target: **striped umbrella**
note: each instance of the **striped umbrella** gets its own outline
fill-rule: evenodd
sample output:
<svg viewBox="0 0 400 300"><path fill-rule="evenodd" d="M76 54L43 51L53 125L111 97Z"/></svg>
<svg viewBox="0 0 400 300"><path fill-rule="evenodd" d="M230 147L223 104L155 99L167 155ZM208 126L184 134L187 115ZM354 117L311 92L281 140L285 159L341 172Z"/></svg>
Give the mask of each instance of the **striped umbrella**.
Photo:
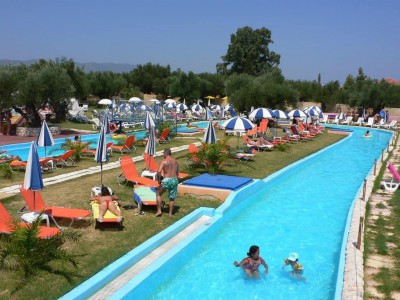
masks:
<svg viewBox="0 0 400 300"><path fill-rule="evenodd" d="M133 97L129 99L128 102L138 104L143 102L140 98L136 97Z"/></svg>
<svg viewBox="0 0 400 300"><path fill-rule="evenodd" d="M152 111L152 109L148 106L144 104L139 107L141 109L139 110L146 111Z"/></svg>
<svg viewBox="0 0 400 300"><path fill-rule="evenodd" d="M34 202L34 209L35 207L35 191L40 190L44 188L42 177L41 166L40 167L39 157L37 152L37 148L35 142L32 142L28 156L27 164L25 172L24 181L23 185L26 190L33 190Z"/></svg>
<svg viewBox="0 0 400 300"><path fill-rule="evenodd" d="M208 124L203 138L203 142L206 143L211 144L215 144L217 139L216 136L216 135L212 121L211 119Z"/></svg>
<svg viewBox="0 0 400 300"><path fill-rule="evenodd" d="M171 102L169 102L165 104L164 107L165 108L171 110L176 108L176 107L175 103Z"/></svg>
<svg viewBox="0 0 400 300"><path fill-rule="evenodd" d="M156 152L156 145L155 136L154 127L152 126L150 126L149 130L149 134L145 150L145 153L150 154L148 155L154 156Z"/></svg>
<svg viewBox="0 0 400 300"><path fill-rule="evenodd" d="M308 113L311 109L315 110L319 113L323 112L322 111L322 109L317 106L308 106L310 107L306 107L303 111L307 113L308 115Z"/></svg>
<svg viewBox="0 0 400 300"><path fill-rule="evenodd" d="M143 126L144 128L149 129L152 127L155 127L155 123L153 118L150 113L151 112L146 112L146 115Z"/></svg>
<svg viewBox="0 0 400 300"><path fill-rule="evenodd" d="M223 108L219 105L213 105L209 108L211 108L211 110L217 110L221 111L222 109Z"/></svg>
<svg viewBox="0 0 400 300"><path fill-rule="evenodd" d="M236 117L229 119L222 124L221 127L225 128L227 130L240 131L244 131L249 130L255 127L255 125L249 120L245 118L239 117Z"/></svg>
<svg viewBox="0 0 400 300"><path fill-rule="evenodd" d="M176 105L176 101L173 99L167 99L166 98L165 103L174 103L172 104Z"/></svg>
<svg viewBox="0 0 400 300"><path fill-rule="evenodd" d="M338 120L345 120L346 118L345 114L342 112L341 111L338 117Z"/></svg>
<svg viewBox="0 0 400 300"><path fill-rule="evenodd" d="M37 141L37 145L40 147L45 147L45 157L47 156L46 153L46 147L49 146L53 146L55 143L50 130L45 120L44 119Z"/></svg>
<svg viewBox="0 0 400 300"><path fill-rule="evenodd" d="M253 120L256 119L263 119L274 118L276 117L274 112L272 110L265 108L258 108L254 110L249 114L249 118Z"/></svg>
<svg viewBox="0 0 400 300"><path fill-rule="evenodd" d="M179 111L183 111L188 109L187 105L183 103L181 103L176 106L176 107Z"/></svg>
<svg viewBox="0 0 400 300"><path fill-rule="evenodd" d="M276 118L281 119L289 119L289 117L286 112L282 111L283 110L276 109L275 111L274 109L274 113L276 117Z"/></svg>
<svg viewBox="0 0 400 300"><path fill-rule="evenodd" d="M297 118L295 117L303 118L307 118L308 116L304 111L297 109L293 109L295 110L291 110L288 114L289 117L292 118Z"/></svg>
<svg viewBox="0 0 400 300"><path fill-rule="evenodd" d="M318 116L320 115L320 111L319 113L316 109L309 109L307 113L308 113L309 116Z"/></svg>
<svg viewBox="0 0 400 300"><path fill-rule="evenodd" d="M206 112L204 118L206 120L212 120L213 118L213 116L211 111L207 106L205 109Z"/></svg>
<svg viewBox="0 0 400 300"><path fill-rule="evenodd" d="M104 118L104 121L101 127L99 138L97 145L95 156L95 161L101 165L101 184L103 184L102 171L102 167L103 163L108 161L109 160L107 150L106 134L108 126L106 122L105 121L109 118Z"/></svg>
<svg viewBox="0 0 400 300"><path fill-rule="evenodd" d="M192 106L191 109L191 110L195 112L195 111L199 112L197 111L202 111L203 109L203 108L200 104L196 104Z"/></svg>

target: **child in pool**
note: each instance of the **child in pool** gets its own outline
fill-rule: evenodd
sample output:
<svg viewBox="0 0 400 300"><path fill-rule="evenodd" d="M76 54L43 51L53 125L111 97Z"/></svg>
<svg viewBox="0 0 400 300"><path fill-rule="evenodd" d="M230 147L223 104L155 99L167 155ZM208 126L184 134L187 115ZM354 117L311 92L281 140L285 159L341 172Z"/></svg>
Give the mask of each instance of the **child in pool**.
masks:
<svg viewBox="0 0 400 300"><path fill-rule="evenodd" d="M284 263L285 263L282 268L284 270L288 264L289 265L292 267L292 270L290 274L294 277L299 279L306 280L303 276L302 278L303 270L303 266L298 262L299 258L299 255L296 253L294 252L289 254L288 258L284 259Z"/></svg>
<svg viewBox="0 0 400 300"><path fill-rule="evenodd" d="M364 137L369 137L370 135L369 131L366 131L365 135L364 133Z"/></svg>
<svg viewBox="0 0 400 300"><path fill-rule="evenodd" d="M251 246L248 253L247 252L248 257L244 258L239 264L236 260L233 264L237 267L242 267L246 273L247 277L252 278L260 278L259 270L258 270L260 265L262 264L263 265L265 269L264 273L267 274L268 272L268 266L264 260L259 256L260 252L259 247L255 245Z"/></svg>

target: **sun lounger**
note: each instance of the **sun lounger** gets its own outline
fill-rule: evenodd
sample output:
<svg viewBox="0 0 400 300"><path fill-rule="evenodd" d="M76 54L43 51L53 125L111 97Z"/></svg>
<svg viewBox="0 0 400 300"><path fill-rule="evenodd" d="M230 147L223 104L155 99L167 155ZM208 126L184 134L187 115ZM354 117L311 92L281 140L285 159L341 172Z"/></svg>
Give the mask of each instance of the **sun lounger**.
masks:
<svg viewBox="0 0 400 300"><path fill-rule="evenodd" d="M123 173L118 176L117 179L119 185L122 185L122 183L125 183L125 185L129 182L131 182L138 185L141 185L153 187L158 187L159 185L160 184L156 181L145 177L140 177L138 174L135 163L134 162L131 157L127 156L123 156L119 159L121 166L121 168Z"/></svg>
<svg viewBox="0 0 400 300"><path fill-rule="evenodd" d="M11 216L1 202L0 203L0 233L5 234L11 234L15 229L15 225L25 227L31 226L27 223L22 222L16 223L14 223ZM60 233L60 230L57 228L48 227L44 226L39 226L39 231L37 235L38 238L42 238L43 239L51 237L56 235Z"/></svg>
<svg viewBox="0 0 400 300"><path fill-rule="evenodd" d="M56 167L61 165L61 167L64 167L71 166L75 165L75 161L72 158L73 153L74 155L75 150L69 150L64 153L64 154L57 158L53 158L53 162Z"/></svg>
<svg viewBox="0 0 400 300"><path fill-rule="evenodd" d="M107 210L103 218L103 222L99 222L98 219L100 216L99 203L96 201L91 201L90 203L92 210L93 216L95 223L94 225L96 229L100 228L101 224L104 223L115 223L120 227L122 228L122 220L119 220L117 216L111 212L112 211ZM118 210L119 212L120 210L119 204L117 201L113 201Z"/></svg>
<svg viewBox="0 0 400 300"><path fill-rule="evenodd" d="M158 170L158 166L154 156L149 155L146 153L144 153L144 160L146 164L146 169L143 171L142 172L141 176L144 177L152 177L154 181L155 179L156 181L156 175ZM189 175L190 174L180 172L178 175L178 179L183 179L188 177Z"/></svg>
<svg viewBox="0 0 400 300"><path fill-rule="evenodd" d="M134 152L136 152L136 147L134 146L135 136L134 135L128 136L123 146L113 145L111 147L112 150L118 150L122 155L125 151L127 152L131 152L133 148Z"/></svg>
<svg viewBox="0 0 400 300"><path fill-rule="evenodd" d="M26 169L27 163L28 162L24 161L13 160L9 165L10 168L12 172L24 171ZM53 168L53 164L50 162L54 159L52 158L40 158L39 161L39 163L42 169L42 171L49 170Z"/></svg>
<svg viewBox="0 0 400 300"><path fill-rule="evenodd" d="M21 189L21 193L30 211L37 212L41 213L42 211L50 217L54 222L59 229L64 228L57 223L56 218L65 219L70 219L70 224L66 227L71 227L71 226L75 220L80 220L84 219L89 216L91 212L89 210L81 209L66 208L57 206L46 206L40 192L37 191L27 190L22 187Z"/></svg>

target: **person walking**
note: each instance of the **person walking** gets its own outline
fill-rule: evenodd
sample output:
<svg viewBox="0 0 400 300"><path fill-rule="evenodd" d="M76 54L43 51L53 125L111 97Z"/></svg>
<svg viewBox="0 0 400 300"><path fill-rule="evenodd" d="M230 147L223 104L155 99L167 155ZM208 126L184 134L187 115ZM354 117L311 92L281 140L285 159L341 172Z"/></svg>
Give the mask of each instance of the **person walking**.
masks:
<svg viewBox="0 0 400 300"><path fill-rule="evenodd" d="M169 216L171 217L173 213L174 203L177 193L178 182L179 166L178 162L173 158L171 156L171 148L166 148L163 153L164 159L160 165L157 174L160 185L157 190L157 210L156 217L162 217L162 196L165 191L168 191L168 197L170 201L169 206Z"/></svg>

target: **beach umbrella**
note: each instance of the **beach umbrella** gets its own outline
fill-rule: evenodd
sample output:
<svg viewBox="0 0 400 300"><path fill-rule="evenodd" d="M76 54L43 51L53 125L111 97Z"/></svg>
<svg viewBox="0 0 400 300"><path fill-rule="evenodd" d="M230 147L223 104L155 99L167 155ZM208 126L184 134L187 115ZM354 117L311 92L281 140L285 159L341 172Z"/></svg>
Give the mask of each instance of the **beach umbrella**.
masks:
<svg viewBox="0 0 400 300"><path fill-rule="evenodd" d="M228 96L226 96L221 99L223 100L228 100Z"/></svg>
<svg viewBox="0 0 400 300"><path fill-rule="evenodd" d="M145 153L150 154L148 155L154 156L156 152L156 144L154 128L153 126L150 126L149 131L149 135L147 141L147 143L145 149Z"/></svg>
<svg viewBox="0 0 400 300"><path fill-rule="evenodd" d="M171 110L176 108L176 107L175 103L171 102L168 102L167 104L167 101L165 105L164 103L164 108Z"/></svg>
<svg viewBox="0 0 400 300"><path fill-rule="evenodd" d="M276 117L274 112L272 110L265 108L258 108L254 110L249 114L249 118L253 120L256 119L263 119L274 118Z"/></svg>
<svg viewBox="0 0 400 300"><path fill-rule="evenodd" d="M319 116L320 114L321 113L314 109L309 109L307 113L308 113L309 116Z"/></svg>
<svg viewBox="0 0 400 300"><path fill-rule="evenodd" d="M212 113L208 107L205 108L206 112L204 118L206 120L212 120L213 118L213 117Z"/></svg>
<svg viewBox="0 0 400 300"><path fill-rule="evenodd" d="M366 111L364 107L362 114L362 118L365 119L366 117Z"/></svg>
<svg viewBox="0 0 400 300"><path fill-rule="evenodd" d="M209 108L211 108L211 110L222 110L222 107L219 105L213 105Z"/></svg>
<svg viewBox="0 0 400 300"><path fill-rule="evenodd" d="M221 126L227 130L240 131L246 131L251 129L255 127L255 125L249 120L245 118L239 117L235 117L225 121Z"/></svg>
<svg viewBox="0 0 400 300"><path fill-rule="evenodd" d="M179 111L183 111L188 109L187 105L183 103L181 103L176 106L176 107Z"/></svg>
<svg viewBox="0 0 400 300"><path fill-rule="evenodd" d="M149 101L149 102L154 104L158 104L161 102L157 99L152 99L150 100Z"/></svg>
<svg viewBox="0 0 400 300"><path fill-rule="evenodd" d="M165 103L174 103L172 104L176 105L176 101L173 99L167 99L166 98Z"/></svg>
<svg viewBox="0 0 400 300"><path fill-rule="evenodd" d="M140 98L136 97L133 97L129 99L128 102L138 104L138 103L142 103L143 102Z"/></svg>
<svg viewBox="0 0 400 300"><path fill-rule="evenodd" d="M108 117L105 117L100 132L95 155L95 162L100 163L101 169L101 184L103 184L102 171L102 167L103 163L108 161L109 160L107 150L106 134L108 126L109 125L105 122L107 118Z"/></svg>
<svg viewBox="0 0 400 300"><path fill-rule="evenodd" d="M155 127L155 123L153 118L150 113L151 112L146 112L146 115L143 125L144 128L149 129L152 127Z"/></svg>
<svg viewBox="0 0 400 300"><path fill-rule="evenodd" d="M53 146L55 143L51 132L45 120L44 119L37 141L37 145L40 147L45 147L45 157L47 156L46 151L46 147L49 146Z"/></svg>
<svg viewBox="0 0 400 300"><path fill-rule="evenodd" d="M152 111L152 109L148 106L143 104L142 106L141 104L140 108L139 106L140 110L145 111Z"/></svg>
<svg viewBox="0 0 400 300"><path fill-rule="evenodd" d="M295 110L291 110L287 115L291 118L297 118L295 117L303 118L307 118L308 116L304 111L297 109L293 109Z"/></svg>
<svg viewBox="0 0 400 300"><path fill-rule="evenodd" d="M231 104L227 104L224 109L227 111L233 110L233 106Z"/></svg>
<svg viewBox="0 0 400 300"><path fill-rule="evenodd" d="M307 113L308 115L308 112L312 109L318 112L319 113L323 112L322 111L322 109L317 106L308 106L310 107L306 107L303 111Z"/></svg>
<svg viewBox="0 0 400 300"><path fill-rule="evenodd" d="M194 113L196 111L198 112L203 110L203 108L200 104L196 104L192 106L191 109Z"/></svg>
<svg viewBox="0 0 400 300"><path fill-rule="evenodd" d="M106 111L103 117L103 122L102 120L101 126L105 126L105 133L108 134L110 133L109 122L109 116L108 111Z"/></svg>
<svg viewBox="0 0 400 300"><path fill-rule="evenodd" d="M26 167L23 185L24 189L33 191L34 201L34 209L35 207L35 191L40 190L44 188L42 177L42 173L36 146L35 142L32 142L31 144Z"/></svg>
<svg viewBox="0 0 400 300"><path fill-rule="evenodd" d="M108 99L101 99L98 103L98 104L103 105L110 105L112 104L112 100Z"/></svg>
<svg viewBox="0 0 400 300"><path fill-rule="evenodd" d="M289 117L286 112L285 112L281 110L277 109L273 111L276 117L276 118L281 119L289 119Z"/></svg>
<svg viewBox="0 0 400 300"><path fill-rule="evenodd" d="M341 111L338 117L338 120L345 120L346 118L345 114L342 112Z"/></svg>
<svg viewBox="0 0 400 300"><path fill-rule="evenodd" d="M216 136L216 135L212 120L210 120L207 126L205 133L203 137L203 142L209 144L215 144L217 139Z"/></svg>

